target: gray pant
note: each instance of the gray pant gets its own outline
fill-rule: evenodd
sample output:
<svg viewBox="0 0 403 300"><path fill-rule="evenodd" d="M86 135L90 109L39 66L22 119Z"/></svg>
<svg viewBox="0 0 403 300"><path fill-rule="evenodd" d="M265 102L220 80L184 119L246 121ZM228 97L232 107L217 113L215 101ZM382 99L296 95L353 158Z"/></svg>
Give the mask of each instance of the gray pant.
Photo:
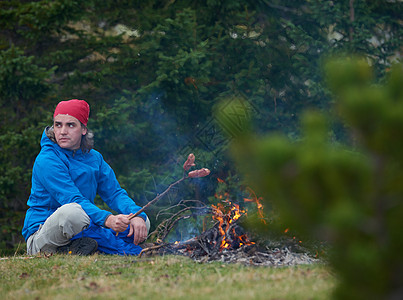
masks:
<svg viewBox="0 0 403 300"><path fill-rule="evenodd" d="M47 253L52 253L56 252L57 247L67 245L70 241L72 237L86 229L90 223L90 218L78 203L69 203L60 207L46 220L44 224L41 224L38 230L27 239L27 253L30 255L34 255L40 252ZM147 230L148 232L150 228L150 222L147 216L146 222Z"/></svg>
<svg viewBox="0 0 403 300"><path fill-rule="evenodd" d="M70 203L60 207L41 225L37 231L28 238L27 243L27 250L28 254L33 255L39 252L50 253L56 252L57 247L67 245L72 237L84 230L90 225L90 218L78 203Z"/></svg>

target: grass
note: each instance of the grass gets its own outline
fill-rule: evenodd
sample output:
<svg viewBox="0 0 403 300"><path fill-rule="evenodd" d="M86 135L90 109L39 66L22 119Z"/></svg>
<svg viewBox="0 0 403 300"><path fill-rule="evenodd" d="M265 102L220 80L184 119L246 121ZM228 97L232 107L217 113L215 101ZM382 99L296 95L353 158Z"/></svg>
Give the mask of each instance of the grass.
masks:
<svg viewBox="0 0 403 300"><path fill-rule="evenodd" d="M48 258L40 257L29 259L24 259L12 257L0 261L0 299L145 299L149 300L156 299L279 299L330 299L333 288L336 282L326 266L320 265L311 265L281 268L255 267L249 267L233 264L213 263L199 264L185 257L170 256L147 258L95 255L86 257L82 257L66 255L55 255Z"/></svg>

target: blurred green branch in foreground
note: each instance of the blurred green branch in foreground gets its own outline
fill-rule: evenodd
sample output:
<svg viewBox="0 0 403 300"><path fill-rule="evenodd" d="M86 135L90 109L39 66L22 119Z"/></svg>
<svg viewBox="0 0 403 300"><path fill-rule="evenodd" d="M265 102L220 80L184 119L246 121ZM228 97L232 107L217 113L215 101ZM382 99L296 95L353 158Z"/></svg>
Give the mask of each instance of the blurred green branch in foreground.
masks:
<svg viewBox="0 0 403 300"><path fill-rule="evenodd" d="M403 65L395 65L388 71L389 75L387 82L383 84L373 82L372 69L365 60L358 58L339 58L328 61L325 67L328 84L335 96L336 104L334 110L346 125L351 134L353 146L344 146L330 141L328 124L329 116L322 112L314 111L306 112L302 119L302 137L297 141L291 141L283 135L272 135L265 137L256 137L246 124L233 141L232 152L247 182L266 201L267 207L274 206L280 215L281 221L297 231L303 236L329 242L331 249L329 255L330 264L340 277L340 283L334 295L336 299L403 299L403 199Z"/></svg>

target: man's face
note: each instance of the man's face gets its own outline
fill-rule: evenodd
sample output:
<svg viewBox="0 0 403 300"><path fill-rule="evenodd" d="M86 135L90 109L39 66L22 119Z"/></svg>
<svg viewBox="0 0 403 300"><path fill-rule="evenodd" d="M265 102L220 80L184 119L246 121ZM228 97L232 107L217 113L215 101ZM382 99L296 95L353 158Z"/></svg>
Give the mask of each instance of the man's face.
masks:
<svg viewBox="0 0 403 300"><path fill-rule="evenodd" d="M69 115L59 114L54 119L54 131L56 140L58 145L62 148L70 150L75 150L80 148L81 142L81 137L87 133L87 129L82 127L78 119L74 117Z"/></svg>

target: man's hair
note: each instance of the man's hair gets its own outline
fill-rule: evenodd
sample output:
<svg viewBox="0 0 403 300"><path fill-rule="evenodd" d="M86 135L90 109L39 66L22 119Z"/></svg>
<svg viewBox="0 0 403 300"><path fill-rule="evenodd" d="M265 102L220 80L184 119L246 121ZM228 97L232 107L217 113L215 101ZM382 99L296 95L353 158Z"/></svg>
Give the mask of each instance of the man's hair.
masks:
<svg viewBox="0 0 403 300"><path fill-rule="evenodd" d="M88 129L85 125L80 122L80 123L82 127L87 129L87 133L86 134L82 136L81 141L80 148L83 152L84 153L88 153L92 148L93 150L94 142L94 135L92 131ZM57 143L54 132L54 127L52 126L46 128L46 134L49 139L56 143Z"/></svg>

